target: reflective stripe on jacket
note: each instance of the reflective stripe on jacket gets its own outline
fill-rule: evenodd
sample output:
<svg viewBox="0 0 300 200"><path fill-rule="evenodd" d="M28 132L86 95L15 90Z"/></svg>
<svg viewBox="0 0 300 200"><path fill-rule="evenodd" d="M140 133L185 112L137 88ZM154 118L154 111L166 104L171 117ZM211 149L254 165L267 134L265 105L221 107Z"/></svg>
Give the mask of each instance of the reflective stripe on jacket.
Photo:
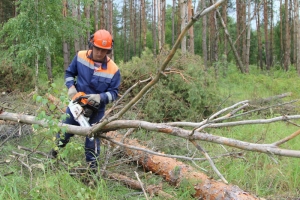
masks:
<svg viewBox="0 0 300 200"><path fill-rule="evenodd" d="M107 62L102 64L102 66L95 70L94 62L87 56L91 52L83 51L79 51L72 61L68 68L65 72L65 85L69 88L74 84L78 92L84 92L87 94L100 94L101 100L100 110L105 109L105 105L117 99L118 93L118 88L120 84L121 78L119 69L115 63L108 57L106 56Z"/></svg>

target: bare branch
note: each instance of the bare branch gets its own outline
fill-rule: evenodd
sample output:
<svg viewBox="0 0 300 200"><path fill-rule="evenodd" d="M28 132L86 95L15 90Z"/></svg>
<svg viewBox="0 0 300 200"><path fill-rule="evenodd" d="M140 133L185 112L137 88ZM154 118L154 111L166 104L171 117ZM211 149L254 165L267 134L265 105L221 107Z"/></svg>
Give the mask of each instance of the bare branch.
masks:
<svg viewBox="0 0 300 200"><path fill-rule="evenodd" d="M245 150L277 155L292 157L300 157L300 151L296 150L281 149L276 146L272 144L257 144L214 135L206 133L195 131L194 135L191 136L191 131L176 127L171 126L167 124L152 123L144 121L136 120L117 120L110 123L103 127L100 133L95 135L102 138L101 133L120 129L136 128L140 128L152 131L164 133L183 138L190 140L198 140L221 144ZM300 119L300 115L292 115L290 116L284 116L267 119L249 120L232 122L222 123L212 123L207 127L221 127L242 125L251 124L265 124L274 122L283 121L294 119ZM38 124L44 127L48 126L46 122L42 120L35 120L34 116L16 114L12 113L4 112L0 115L0 119L5 120L16 121L22 123L34 124ZM87 127L81 127L70 125L63 124L59 124L60 127L66 127L69 133L83 136L87 136L91 128ZM199 123L188 123L191 124L198 127Z"/></svg>
<svg viewBox="0 0 300 200"><path fill-rule="evenodd" d="M138 181L139 182L145 197L147 200L149 199L145 190L143 186L143 184L139 178L139 176L137 172L135 170L134 172Z"/></svg>
<svg viewBox="0 0 300 200"><path fill-rule="evenodd" d="M300 130L298 130L289 136L282 139L281 140L274 143L271 145L278 146L279 146L284 143L289 141L290 140L294 138L300 134Z"/></svg>
<svg viewBox="0 0 300 200"><path fill-rule="evenodd" d="M203 154L208 161L214 171L221 179L224 183L228 184L228 182L224 177L219 171L216 167L214 163L206 151L198 144L193 140L189 141Z"/></svg>

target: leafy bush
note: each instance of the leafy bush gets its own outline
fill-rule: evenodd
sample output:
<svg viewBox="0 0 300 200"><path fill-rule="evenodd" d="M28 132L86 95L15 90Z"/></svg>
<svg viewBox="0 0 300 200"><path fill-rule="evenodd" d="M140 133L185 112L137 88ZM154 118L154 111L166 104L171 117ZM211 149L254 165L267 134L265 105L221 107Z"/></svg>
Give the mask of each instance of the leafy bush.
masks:
<svg viewBox="0 0 300 200"><path fill-rule="evenodd" d="M14 66L11 62L3 60L0 64L0 84L1 88L0 89L6 91L13 91L17 89L21 91L25 91L33 87L33 73L31 69L27 66L26 65L22 66Z"/></svg>
<svg viewBox="0 0 300 200"><path fill-rule="evenodd" d="M219 101L218 91L215 79L205 72L203 67L201 58L196 55L182 55L178 52L169 64L165 72L166 77L162 77L154 87L143 99L139 104L143 112L140 117L146 120L155 121L175 121L184 119L189 120L198 120L203 117L203 113L209 108L215 108ZM156 74L165 57L167 52L162 52L156 59L148 49L143 53L141 58L134 58L126 64L122 63L119 65L121 70L122 80L121 93L132 86L135 83L141 80L144 80ZM132 91L128 98L135 96L144 85L141 85Z"/></svg>

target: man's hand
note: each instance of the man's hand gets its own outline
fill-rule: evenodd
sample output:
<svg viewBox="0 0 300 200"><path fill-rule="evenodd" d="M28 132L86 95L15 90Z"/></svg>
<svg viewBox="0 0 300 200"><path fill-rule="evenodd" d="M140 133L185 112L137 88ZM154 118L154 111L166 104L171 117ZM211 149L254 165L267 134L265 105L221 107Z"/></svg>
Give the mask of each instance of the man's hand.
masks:
<svg viewBox="0 0 300 200"><path fill-rule="evenodd" d="M77 95L77 91L75 87L76 86L71 86L68 90L68 95L69 99L72 99L75 95L76 93Z"/></svg>
<svg viewBox="0 0 300 200"><path fill-rule="evenodd" d="M87 94L88 100L89 101L93 101L99 104L100 104L100 98L101 100L100 95L101 94L89 94L88 96Z"/></svg>

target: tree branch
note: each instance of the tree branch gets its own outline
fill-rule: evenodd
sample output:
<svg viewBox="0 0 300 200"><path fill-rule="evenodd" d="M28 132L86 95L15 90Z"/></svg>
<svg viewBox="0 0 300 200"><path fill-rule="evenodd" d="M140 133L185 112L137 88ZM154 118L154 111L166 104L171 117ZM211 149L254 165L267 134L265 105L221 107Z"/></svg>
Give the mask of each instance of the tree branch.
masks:
<svg viewBox="0 0 300 200"><path fill-rule="evenodd" d="M101 132L95 134L96 137L104 137L101 133L120 129L137 128L141 128L146 130L164 133L175 136L190 140L198 140L221 144L245 150L277 155L292 157L300 157L300 151L294 150L282 149L273 144L257 144L214 135L206 133L195 131L192 136L190 130L186 130L182 128L176 127L171 126L167 124L153 123L137 120L118 120L111 122L102 128ZM209 127L221 127L242 125L251 124L265 124L275 122L288 120L293 119L299 119L300 115L293 115L291 116L284 116L267 119L249 120L233 122L222 123L218 124L219 123L210 124ZM48 127L48 124L43 120L36 120L34 116L24 115L12 113L4 112L0 115L0 119L5 120L15 121L21 123L34 124L38 124L43 127ZM91 128L87 127L82 127L64 124L60 123L58 126L67 128L68 133L72 133L78 135L87 136ZM200 123L190 123L197 127Z"/></svg>

